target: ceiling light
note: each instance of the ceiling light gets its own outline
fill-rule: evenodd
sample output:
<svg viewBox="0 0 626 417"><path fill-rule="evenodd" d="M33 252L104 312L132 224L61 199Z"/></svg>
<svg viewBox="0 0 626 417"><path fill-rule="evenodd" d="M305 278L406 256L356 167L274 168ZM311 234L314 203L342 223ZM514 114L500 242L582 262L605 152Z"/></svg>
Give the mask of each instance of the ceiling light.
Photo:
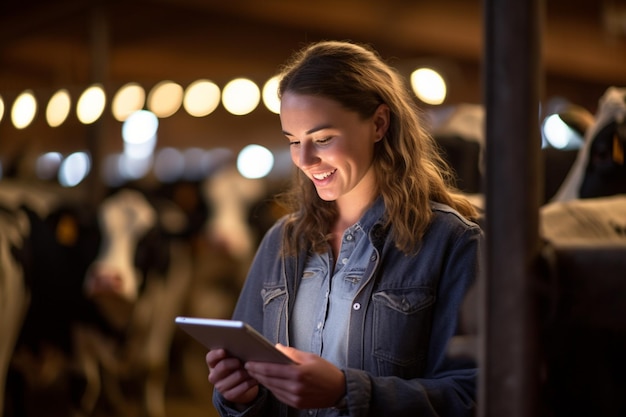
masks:
<svg viewBox="0 0 626 417"><path fill-rule="evenodd" d="M437 105L442 104L444 101L447 93L445 80L443 78L438 72L430 68L420 68L411 73L410 78L411 87L418 98L426 104Z"/></svg>
<svg viewBox="0 0 626 417"><path fill-rule="evenodd" d="M268 175L272 168L274 163L274 157L271 151L260 145L251 144L243 148L240 152L237 158L237 168L240 174L246 178L255 179L262 178Z"/></svg>
<svg viewBox="0 0 626 417"><path fill-rule="evenodd" d="M65 121L69 114L71 105L71 101L69 93L66 89L60 89L49 100L46 111L46 118L47 122L50 127L58 127Z"/></svg>
<svg viewBox="0 0 626 417"><path fill-rule="evenodd" d="M280 114L280 100L278 96L279 76L274 76L267 81L263 86L262 95L263 101L268 110L276 114Z"/></svg>
<svg viewBox="0 0 626 417"><path fill-rule="evenodd" d="M104 110L106 102L106 94L101 84L94 84L86 89L81 95L77 104L77 116L80 122L84 124L91 124L98 120L102 114Z"/></svg>
<svg viewBox="0 0 626 417"><path fill-rule="evenodd" d="M4 113L4 103L2 98L0 95L0 121L2 120Z"/></svg>
<svg viewBox="0 0 626 417"><path fill-rule="evenodd" d="M112 113L115 119L121 122L125 121L127 117L134 112L142 109L145 103L145 91L139 84L132 82L126 84L119 89L115 95L112 102Z"/></svg>
<svg viewBox="0 0 626 417"><path fill-rule="evenodd" d="M244 78L238 78L231 81L224 87L222 97L222 102L227 111L235 115L246 115L253 111L259 104L261 95L258 86L251 80Z"/></svg>
<svg viewBox="0 0 626 417"><path fill-rule="evenodd" d="M183 88L178 84L171 81L162 81L153 87L148 96L148 109L154 113L158 118L166 118L176 113L181 106L183 97Z"/></svg>
<svg viewBox="0 0 626 417"><path fill-rule="evenodd" d="M37 110L37 103L33 93L31 90L27 90L20 94L13 104L11 114L11 119L14 126L18 129L23 129L30 125L34 118Z"/></svg>
<svg viewBox="0 0 626 417"><path fill-rule="evenodd" d="M185 92L184 97L183 105L185 109L191 116L198 117L202 117L211 113L216 109L220 102L220 88L214 83L207 80L197 80L188 86Z"/></svg>

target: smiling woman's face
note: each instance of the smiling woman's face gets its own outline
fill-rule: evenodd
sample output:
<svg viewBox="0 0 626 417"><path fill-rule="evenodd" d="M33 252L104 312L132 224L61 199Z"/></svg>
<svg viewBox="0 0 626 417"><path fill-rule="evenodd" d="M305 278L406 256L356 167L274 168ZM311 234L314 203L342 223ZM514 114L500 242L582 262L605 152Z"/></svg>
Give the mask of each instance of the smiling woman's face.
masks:
<svg viewBox="0 0 626 417"><path fill-rule="evenodd" d="M364 120L355 112L347 110L337 102L326 98L287 92L282 96L280 116L283 132L290 142L291 157L294 163L314 184L321 199L328 201L338 201L349 198L355 203L365 200L369 203L373 198L376 187L372 165L374 145L384 134L380 121L380 112L385 113L386 106L381 105L372 117Z"/></svg>

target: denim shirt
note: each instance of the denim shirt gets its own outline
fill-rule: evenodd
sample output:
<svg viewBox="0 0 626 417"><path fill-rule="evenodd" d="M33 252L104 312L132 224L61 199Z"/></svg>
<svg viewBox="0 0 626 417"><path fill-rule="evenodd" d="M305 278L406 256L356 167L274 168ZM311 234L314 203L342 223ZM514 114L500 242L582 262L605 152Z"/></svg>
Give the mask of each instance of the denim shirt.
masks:
<svg viewBox="0 0 626 417"><path fill-rule="evenodd" d="M313 253L308 256L303 275L299 284L289 329L291 345L300 350L315 353L339 367L345 367L347 363L348 330L350 313L354 297L368 277L364 275L365 271L373 269L366 267L371 262L375 262L375 250L368 237L369 232L375 223L381 220L384 212L384 202L379 198L357 223L346 229L342 236L341 244L336 263L329 245L325 253Z"/></svg>
<svg viewBox="0 0 626 417"><path fill-rule="evenodd" d="M474 362L453 360L446 355L447 344L458 331L459 310L465 294L480 272L481 250L483 234L478 225L465 219L447 205L432 203L433 217L416 254L407 255L396 248L388 229L377 223L369 230L369 239L375 250L364 274L368 279L362 284L353 301L350 315L347 365L342 370L346 377L347 415L358 417L402 416L473 416L475 409L477 368ZM284 217L270 229L261 242L233 314L234 319L246 321L273 342L289 345L289 328L298 286L303 273L308 254L304 251L295 256L280 257ZM289 416L287 406L277 401L268 390L261 387L259 396L245 411L238 411L215 390L212 401L221 416ZM340 415L336 409L323 409L316 416Z"/></svg>

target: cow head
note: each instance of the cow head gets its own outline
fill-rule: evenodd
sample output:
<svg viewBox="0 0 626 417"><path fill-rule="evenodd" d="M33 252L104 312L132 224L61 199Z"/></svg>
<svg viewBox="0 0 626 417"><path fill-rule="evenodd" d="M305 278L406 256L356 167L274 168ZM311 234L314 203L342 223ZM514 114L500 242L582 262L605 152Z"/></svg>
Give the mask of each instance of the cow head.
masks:
<svg viewBox="0 0 626 417"><path fill-rule="evenodd" d="M626 120L622 115L621 120L617 119L611 121L600 129L592 141L589 152L589 158L582 183L579 192L580 198L591 198L626 193L626 165L624 155L624 151L626 147Z"/></svg>
<svg viewBox="0 0 626 417"><path fill-rule="evenodd" d="M618 194L626 193L626 164L624 155L626 146L626 88L609 87L600 99L598 109L594 117L594 123L585 133L585 143L578 153L577 158L559 190L552 201L565 201L580 198L604 197Z"/></svg>
<svg viewBox="0 0 626 417"><path fill-rule="evenodd" d="M86 296L94 301L100 311L114 327L120 328L125 326L145 280L145 276L137 266L136 257L147 258L143 243L150 243L151 239L147 238L157 226L157 214L155 209L140 192L127 189L118 192L104 200L98 209L98 221L102 238L98 255L87 271L84 283L84 289Z"/></svg>

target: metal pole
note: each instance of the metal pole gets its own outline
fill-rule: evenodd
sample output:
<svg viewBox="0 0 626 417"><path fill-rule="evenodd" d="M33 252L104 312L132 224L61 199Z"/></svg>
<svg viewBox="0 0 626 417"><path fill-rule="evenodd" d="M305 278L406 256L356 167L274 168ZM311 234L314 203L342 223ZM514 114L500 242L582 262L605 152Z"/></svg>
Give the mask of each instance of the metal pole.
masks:
<svg viewBox="0 0 626 417"><path fill-rule="evenodd" d="M90 79L92 83L99 83L106 87L108 78L109 62L109 28L107 16L103 1L97 1L92 4L90 26ZM94 206L97 206L104 194L104 189L100 178L101 168L102 152L105 138L106 115L104 113L101 118L88 127L87 132L87 145L92 157L92 173L87 179L89 183L88 191L89 189L88 202ZM111 100L108 96L106 100Z"/></svg>
<svg viewBox="0 0 626 417"><path fill-rule="evenodd" d="M539 259L538 214L541 193L539 182L542 174L539 162L540 146L538 115L540 80L540 25L542 17L539 0L485 0L485 60L484 79L486 115L486 251L486 269L482 289L483 296L481 374L479 385L479 415L492 417L524 417L537 416L539 397L539 336L536 313L536 295L533 288L537 275L536 267Z"/></svg>

